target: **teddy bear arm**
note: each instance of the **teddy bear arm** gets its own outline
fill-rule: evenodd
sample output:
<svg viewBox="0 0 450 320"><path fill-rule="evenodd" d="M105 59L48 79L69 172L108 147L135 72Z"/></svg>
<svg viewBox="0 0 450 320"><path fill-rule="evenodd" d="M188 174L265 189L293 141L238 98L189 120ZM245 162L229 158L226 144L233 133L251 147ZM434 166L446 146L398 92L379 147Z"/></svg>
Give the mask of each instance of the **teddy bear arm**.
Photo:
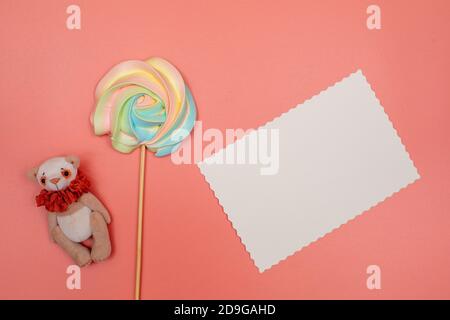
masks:
<svg viewBox="0 0 450 320"><path fill-rule="evenodd" d="M56 214L52 213L53 212L48 212L47 218L48 222L48 233L49 231L50 238L54 243L55 241L55 240L53 236L53 230L57 225L57 219Z"/></svg>
<svg viewBox="0 0 450 320"><path fill-rule="evenodd" d="M93 194L89 192L83 195L79 200L93 211L97 211L97 212L101 213L106 222L109 224L111 221L110 215L108 211L98 198Z"/></svg>

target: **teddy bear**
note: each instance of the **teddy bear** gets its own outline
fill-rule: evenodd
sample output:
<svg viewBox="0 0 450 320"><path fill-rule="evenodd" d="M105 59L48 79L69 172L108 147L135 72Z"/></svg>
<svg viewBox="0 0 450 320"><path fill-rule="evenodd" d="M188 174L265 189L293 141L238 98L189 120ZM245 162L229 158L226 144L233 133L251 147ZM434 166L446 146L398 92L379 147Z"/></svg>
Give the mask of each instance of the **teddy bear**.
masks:
<svg viewBox="0 0 450 320"><path fill-rule="evenodd" d="M36 198L36 205L45 207L47 214L50 239L61 247L74 261L80 267L86 266L93 262L99 262L108 258L111 253L111 242L107 225L112 221L109 212L96 196L90 192L90 183L86 176L79 170L80 160L77 156L53 157L45 161L38 167L32 169L28 172L28 176L43 188ZM86 241L92 237L92 247L85 245Z"/></svg>

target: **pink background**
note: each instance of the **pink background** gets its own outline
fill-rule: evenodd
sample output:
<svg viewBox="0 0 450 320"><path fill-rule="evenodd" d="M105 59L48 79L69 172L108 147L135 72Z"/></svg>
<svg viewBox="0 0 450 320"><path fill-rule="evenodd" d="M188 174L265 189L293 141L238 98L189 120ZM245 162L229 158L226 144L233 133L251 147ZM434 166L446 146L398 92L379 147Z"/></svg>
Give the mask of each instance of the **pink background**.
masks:
<svg viewBox="0 0 450 320"><path fill-rule="evenodd" d="M108 137L94 137L89 122L95 85L102 75L118 61L156 56L165 57L182 71L193 92L204 128L248 128L260 125L301 102L359 68L364 72L399 133L422 177L420 181L261 275L257 270L195 165L174 166L168 158L147 157L143 281L143 299L181 298L265 298L269 299L358 298L450 298L450 156L449 61L450 2L444 1L135 1L33 1L1 0L0 5L1 36L0 65L0 141L3 154L1 166L0 281L0 298L129 299L133 293L135 236L138 177L138 153L123 155L112 150ZM112 212L113 257L109 261L82 269L82 290L66 290L66 268L72 261L48 239L45 213L32 202L40 187L26 180L25 171L48 157L63 154L78 154L94 185L94 190ZM81 5L83 29L74 32L66 29L66 7L73 3ZM366 28L366 7L374 2L382 9L382 30L371 31ZM382 290L368 290L366 286L366 266L378 264L382 271Z"/></svg>

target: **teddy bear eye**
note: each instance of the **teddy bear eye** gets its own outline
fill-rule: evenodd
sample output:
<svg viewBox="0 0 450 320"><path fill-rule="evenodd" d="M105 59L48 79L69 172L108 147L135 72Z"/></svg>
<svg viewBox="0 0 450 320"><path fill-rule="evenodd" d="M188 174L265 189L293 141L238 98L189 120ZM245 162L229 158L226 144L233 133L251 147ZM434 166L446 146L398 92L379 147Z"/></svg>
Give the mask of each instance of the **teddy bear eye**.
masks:
<svg viewBox="0 0 450 320"><path fill-rule="evenodd" d="M41 177L40 181L41 183L41 184L45 185L46 181L46 178L45 177Z"/></svg>
<svg viewBox="0 0 450 320"><path fill-rule="evenodd" d="M71 176L71 171L67 169L62 169L61 173L63 177L68 178Z"/></svg>

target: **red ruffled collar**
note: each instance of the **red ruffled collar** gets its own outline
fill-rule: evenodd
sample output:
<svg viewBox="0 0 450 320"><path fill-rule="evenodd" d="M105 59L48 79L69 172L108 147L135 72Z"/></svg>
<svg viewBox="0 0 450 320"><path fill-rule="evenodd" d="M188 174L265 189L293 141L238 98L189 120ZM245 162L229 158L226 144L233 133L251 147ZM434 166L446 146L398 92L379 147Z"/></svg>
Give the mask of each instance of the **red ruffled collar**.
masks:
<svg viewBox="0 0 450 320"><path fill-rule="evenodd" d="M86 176L79 171L77 173L77 177L70 183L68 187L63 190L57 191L50 191L43 189L36 197L36 204L39 208L39 206L45 206L46 209L51 212L65 212L72 203L77 201L83 194L89 192L90 183Z"/></svg>

